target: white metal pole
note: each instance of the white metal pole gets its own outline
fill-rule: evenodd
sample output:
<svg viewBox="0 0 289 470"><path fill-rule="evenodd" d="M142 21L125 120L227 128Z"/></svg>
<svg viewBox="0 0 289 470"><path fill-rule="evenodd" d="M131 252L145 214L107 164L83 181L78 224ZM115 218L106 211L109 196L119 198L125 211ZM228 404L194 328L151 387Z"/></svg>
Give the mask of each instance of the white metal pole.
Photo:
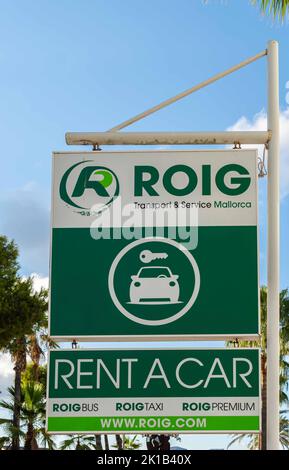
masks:
<svg viewBox="0 0 289 470"><path fill-rule="evenodd" d="M267 131L233 131L217 132L212 131L208 132L68 132L65 136L67 145L158 145L162 144L171 145L222 145L238 143L241 144L265 144L270 140L271 134Z"/></svg>
<svg viewBox="0 0 289 470"><path fill-rule="evenodd" d="M272 136L269 144L268 157L268 241L267 249L268 279L267 320L267 450L279 450L279 84L278 61L278 41L269 41L268 46L268 127L272 132Z"/></svg>

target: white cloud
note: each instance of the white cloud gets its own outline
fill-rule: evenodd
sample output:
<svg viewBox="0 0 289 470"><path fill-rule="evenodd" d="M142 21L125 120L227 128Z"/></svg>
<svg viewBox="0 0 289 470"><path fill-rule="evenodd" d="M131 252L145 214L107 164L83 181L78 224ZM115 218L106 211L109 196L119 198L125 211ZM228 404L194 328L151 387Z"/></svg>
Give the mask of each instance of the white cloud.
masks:
<svg viewBox="0 0 289 470"><path fill-rule="evenodd" d="M280 185L281 197L283 198L289 194L289 106L286 109L280 112L280 155L281 159L280 176ZM267 129L267 116L264 110L263 110L254 116L252 120L251 120L244 116L238 119L236 123L227 129L230 131L261 131ZM262 156L264 146L260 145L242 145L243 148L258 148L259 156Z"/></svg>
<svg viewBox="0 0 289 470"><path fill-rule="evenodd" d="M32 277L33 281L33 287L35 292L40 292L41 288L44 287L42 288L48 289L49 283L49 277L43 276L41 274L35 273L31 273L29 277L31 277ZM22 279L26 280L28 277L29 276L22 276Z"/></svg>
<svg viewBox="0 0 289 470"><path fill-rule="evenodd" d="M10 354L6 353L0 353L0 390L1 394L0 396L1 400L7 398L7 388L13 385L14 380L14 376L13 363L12 363Z"/></svg>
<svg viewBox="0 0 289 470"><path fill-rule="evenodd" d="M33 279L33 286L36 292L38 292L40 291L42 287L46 289L48 289L49 282L49 278L44 276L44 277L37 273L32 273L31 276Z"/></svg>
<svg viewBox="0 0 289 470"><path fill-rule="evenodd" d="M12 363L10 354L6 353L1 353L0 356L0 376L3 377L7 377L14 374L13 369L13 363Z"/></svg>

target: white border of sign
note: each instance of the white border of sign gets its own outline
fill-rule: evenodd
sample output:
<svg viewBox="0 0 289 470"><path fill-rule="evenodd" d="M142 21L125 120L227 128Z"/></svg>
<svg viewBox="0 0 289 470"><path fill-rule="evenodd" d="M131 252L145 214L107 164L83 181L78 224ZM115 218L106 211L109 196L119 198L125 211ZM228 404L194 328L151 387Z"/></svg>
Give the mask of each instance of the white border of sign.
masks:
<svg viewBox="0 0 289 470"><path fill-rule="evenodd" d="M75 341L80 342L136 342L149 341L153 342L162 341L220 341L224 340L228 341L238 338L242 340L257 340L260 336L260 297L259 292L260 288L259 275L260 277L259 242L259 208L257 202L256 209L257 245L257 264L258 286L258 334L252 333L242 334L234 333L230 334L202 335L193 334L163 335L89 335L51 335L52 339L57 342L71 342ZM50 232L50 255L49 270L50 274L49 281L49 300L48 323L48 331L50 332L51 281L52 259L52 253L53 213L54 181L52 177L51 198L51 205L52 209L51 213ZM192 149L188 150L173 150L143 150L111 151L101 151L102 154L108 153L113 154L117 157L117 154L144 153L148 154L157 152L161 154L181 152L181 153L192 152ZM74 155L95 156L95 152L79 150L81 151L71 151L63 152L55 151L52 153L53 157L63 155ZM256 199L258 202L258 158L257 149L241 149L234 152L251 152L256 150L256 164L255 168L256 182ZM219 153L221 149L198 149L198 152L209 153ZM52 176L54 171L54 158L52 158ZM225 152L233 150L227 148L221 150Z"/></svg>

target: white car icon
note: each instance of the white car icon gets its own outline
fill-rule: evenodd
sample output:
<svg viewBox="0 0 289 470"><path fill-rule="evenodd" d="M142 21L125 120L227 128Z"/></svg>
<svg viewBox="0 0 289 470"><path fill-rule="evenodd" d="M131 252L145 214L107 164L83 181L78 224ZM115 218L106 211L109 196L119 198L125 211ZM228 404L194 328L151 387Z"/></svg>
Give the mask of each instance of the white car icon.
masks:
<svg viewBox="0 0 289 470"><path fill-rule="evenodd" d="M180 290L178 280L179 276L172 274L171 270L167 267L159 266L152 266L148 267L142 267L139 271L137 275L132 275L129 294L131 303L138 304L142 303L151 304L178 303Z"/></svg>

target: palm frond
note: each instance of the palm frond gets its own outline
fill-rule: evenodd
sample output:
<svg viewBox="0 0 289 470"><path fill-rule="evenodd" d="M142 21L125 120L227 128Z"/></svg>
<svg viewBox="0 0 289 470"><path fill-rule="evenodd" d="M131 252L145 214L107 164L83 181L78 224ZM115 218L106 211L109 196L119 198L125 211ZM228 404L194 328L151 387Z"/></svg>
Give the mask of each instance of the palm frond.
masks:
<svg viewBox="0 0 289 470"><path fill-rule="evenodd" d="M246 435L242 434L243 435L236 435L230 442L227 447L228 450L233 444L240 443L245 439Z"/></svg>
<svg viewBox="0 0 289 470"><path fill-rule="evenodd" d="M75 446L75 437L73 436L69 438L64 440L60 443L60 450L64 450L69 449Z"/></svg>
<svg viewBox="0 0 289 470"><path fill-rule="evenodd" d="M282 20L284 19L289 10L289 0L259 0L258 2L260 5L261 11L264 13L268 13L274 17L272 18L278 18ZM258 1L254 0L254 4Z"/></svg>
<svg viewBox="0 0 289 470"><path fill-rule="evenodd" d="M35 430L35 435L38 436L39 436L40 443L45 447L47 446L49 450L53 450L56 449L56 444L52 436L46 432L45 426L44 426Z"/></svg>
<svg viewBox="0 0 289 470"><path fill-rule="evenodd" d="M0 403L0 407L6 410L13 412L14 407L14 403L11 401L1 400Z"/></svg>

